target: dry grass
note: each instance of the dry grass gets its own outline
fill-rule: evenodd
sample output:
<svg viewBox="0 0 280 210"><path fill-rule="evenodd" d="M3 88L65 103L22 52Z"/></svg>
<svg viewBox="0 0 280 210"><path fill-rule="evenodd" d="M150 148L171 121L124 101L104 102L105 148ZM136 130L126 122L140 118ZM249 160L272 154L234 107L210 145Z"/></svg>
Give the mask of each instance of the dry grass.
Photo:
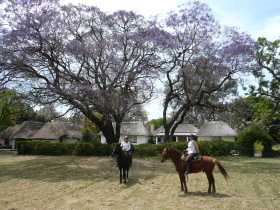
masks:
<svg viewBox="0 0 280 210"><path fill-rule="evenodd" d="M280 159L246 158L225 158L221 160L231 178L227 182L216 168L214 175L216 179L217 190L216 194L207 195L208 182L204 173L190 175L188 185L189 193L185 194L180 191L179 177L171 161L162 164L158 160L134 160L129 176L128 184L119 184L118 170L115 166L115 162L109 158L87 157L56 157L34 156L17 156L0 153L0 210L31 210L35 209L66 210L74 209L78 210L89 209L107 210L120 209L148 209L227 209L279 209L280 203Z"/></svg>

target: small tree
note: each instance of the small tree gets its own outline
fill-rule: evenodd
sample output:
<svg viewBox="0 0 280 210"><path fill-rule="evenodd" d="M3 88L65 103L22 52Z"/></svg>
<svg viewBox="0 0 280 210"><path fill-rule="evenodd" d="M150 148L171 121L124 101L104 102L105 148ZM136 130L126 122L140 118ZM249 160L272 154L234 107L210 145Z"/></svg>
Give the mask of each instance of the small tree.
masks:
<svg viewBox="0 0 280 210"><path fill-rule="evenodd" d="M280 100L280 96L279 92L280 86L280 57L279 59L280 53L280 38L274 41L270 41L265 38L258 38L258 46L256 50L256 58L257 62L261 67L257 69L253 69L253 74L259 81L259 85L257 88L253 86L251 88L251 93L255 95L255 94L259 94L265 96L267 96L275 100L275 101L279 106Z"/></svg>
<svg viewBox="0 0 280 210"><path fill-rule="evenodd" d="M145 124L148 129L150 129L150 125L153 124L154 124L154 129L156 130L163 125L163 118L157 118L159 119L154 119L149 121Z"/></svg>
<svg viewBox="0 0 280 210"><path fill-rule="evenodd" d="M13 90L4 89L0 91L0 133L8 127L17 123L21 123L24 121L32 120L36 120L40 118L39 117L33 109L27 102L26 104L26 96L17 92Z"/></svg>

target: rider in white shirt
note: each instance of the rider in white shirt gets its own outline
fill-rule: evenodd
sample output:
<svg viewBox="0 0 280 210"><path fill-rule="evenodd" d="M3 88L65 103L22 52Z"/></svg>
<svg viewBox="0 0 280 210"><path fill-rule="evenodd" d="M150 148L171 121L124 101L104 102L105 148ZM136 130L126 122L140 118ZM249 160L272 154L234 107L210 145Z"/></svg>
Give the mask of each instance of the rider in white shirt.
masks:
<svg viewBox="0 0 280 210"><path fill-rule="evenodd" d="M188 154L185 161L186 161L186 175L190 173L191 173L190 168L190 163L194 158L196 155L196 154L200 152L198 145L193 138L193 135L192 135L188 138L190 139L188 143L188 149L187 147Z"/></svg>
<svg viewBox="0 0 280 210"><path fill-rule="evenodd" d="M123 141L121 142L121 146L124 152L126 152L126 153L129 157L130 158L129 167L131 167L132 163L132 155L130 151L131 149L131 145L129 141L128 136L125 136Z"/></svg>
<svg viewBox="0 0 280 210"><path fill-rule="evenodd" d="M125 136L124 140L121 142L121 146L124 152L125 151L129 151L131 148L130 142L128 140L128 136Z"/></svg>

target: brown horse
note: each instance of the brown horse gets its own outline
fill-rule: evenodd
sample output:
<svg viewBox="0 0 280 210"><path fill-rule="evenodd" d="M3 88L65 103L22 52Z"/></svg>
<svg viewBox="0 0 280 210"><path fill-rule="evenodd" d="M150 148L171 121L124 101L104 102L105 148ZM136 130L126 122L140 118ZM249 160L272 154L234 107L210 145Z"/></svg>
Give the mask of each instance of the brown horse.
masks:
<svg viewBox="0 0 280 210"><path fill-rule="evenodd" d="M206 173L208 180L209 184L208 193L211 193L211 185L212 187L212 193L216 192L215 184L215 180L213 175L213 171L216 163L220 171L227 180L228 175L227 173L221 164L217 159L206 156L202 156L200 161L191 164L191 173L197 173L202 171ZM173 162L179 175L181 184L181 190L187 193L188 190L186 184L185 173L186 169L186 165L185 161L181 159L182 154L181 153L181 152L173 148L167 148L169 147L165 148L162 156L161 161L162 162L170 158Z"/></svg>

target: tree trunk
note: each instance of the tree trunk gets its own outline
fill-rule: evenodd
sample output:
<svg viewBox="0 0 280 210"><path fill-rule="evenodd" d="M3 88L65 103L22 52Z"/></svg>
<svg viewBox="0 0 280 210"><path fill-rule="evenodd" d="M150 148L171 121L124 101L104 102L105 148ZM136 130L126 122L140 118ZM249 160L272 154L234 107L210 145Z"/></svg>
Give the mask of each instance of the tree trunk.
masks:
<svg viewBox="0 0 280 210"><path fill-rule="evenodd" d="M106 139L107 144L111 145L113 143L118 143L119 141L120 133L119 135L120 131L116 131L116 132L118 135L115 134L115 130L113 124L112 126L112 122L111 124L103 125L101 129L101 130L103 134ZM118 129L120 130L120 126Z"/></svg>

